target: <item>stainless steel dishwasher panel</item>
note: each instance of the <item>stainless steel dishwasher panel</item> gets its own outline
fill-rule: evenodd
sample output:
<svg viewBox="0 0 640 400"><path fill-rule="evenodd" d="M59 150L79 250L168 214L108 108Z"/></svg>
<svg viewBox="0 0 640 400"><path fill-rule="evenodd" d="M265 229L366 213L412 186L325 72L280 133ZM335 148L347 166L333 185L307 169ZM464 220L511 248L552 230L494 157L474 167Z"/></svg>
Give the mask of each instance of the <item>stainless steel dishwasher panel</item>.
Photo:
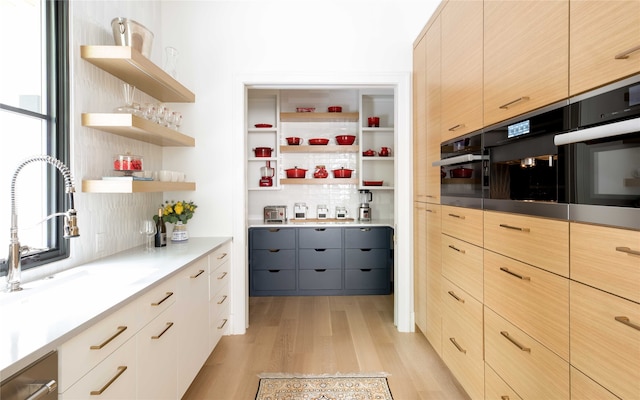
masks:
<svg viewBox="0 0 640 400"><path fill-rule="evenodd" d="M0 399L5 400L54 400L58 398L57 381L58 383L58 353L53 351L27 367L0 383Z"/></svg>

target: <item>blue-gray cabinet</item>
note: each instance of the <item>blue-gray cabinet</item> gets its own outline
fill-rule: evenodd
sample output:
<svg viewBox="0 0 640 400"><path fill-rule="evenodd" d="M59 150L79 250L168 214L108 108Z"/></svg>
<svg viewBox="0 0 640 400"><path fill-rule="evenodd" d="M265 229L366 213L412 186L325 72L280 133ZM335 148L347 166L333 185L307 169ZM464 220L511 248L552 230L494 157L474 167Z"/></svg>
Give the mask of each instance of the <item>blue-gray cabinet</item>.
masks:
<svg viewBox="0 0 640 400"><path fill-rule="evenodd" d="M392 244L392 229L388 227L334 227L265 227L249 229L249 282L251 296L308 295L347 295L390 294L392 286L392 267L393 263Z"/></svg>

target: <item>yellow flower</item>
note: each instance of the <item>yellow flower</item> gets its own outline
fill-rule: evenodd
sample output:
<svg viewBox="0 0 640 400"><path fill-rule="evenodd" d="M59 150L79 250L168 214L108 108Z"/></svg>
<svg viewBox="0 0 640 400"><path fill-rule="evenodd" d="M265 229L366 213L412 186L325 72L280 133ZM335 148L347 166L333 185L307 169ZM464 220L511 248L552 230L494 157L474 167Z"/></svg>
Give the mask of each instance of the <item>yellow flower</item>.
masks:
<svg viewBox="0 0 640 400"><path fill-rule="evenodd" d="M163 212L163 220L168 223L174 223L181 222L186 224L188 220L192 218L196 209L197 209L197 205L192 202L182 201L175 202L171 201L165 201Z"/></svg>
<svg viewBox="0 0 640 400"><path fill-rule="evenodd" d="M174 210L177 215L183 214L182 213L184 208L182 203L180 202L179 202L175 205Z"/></svg>

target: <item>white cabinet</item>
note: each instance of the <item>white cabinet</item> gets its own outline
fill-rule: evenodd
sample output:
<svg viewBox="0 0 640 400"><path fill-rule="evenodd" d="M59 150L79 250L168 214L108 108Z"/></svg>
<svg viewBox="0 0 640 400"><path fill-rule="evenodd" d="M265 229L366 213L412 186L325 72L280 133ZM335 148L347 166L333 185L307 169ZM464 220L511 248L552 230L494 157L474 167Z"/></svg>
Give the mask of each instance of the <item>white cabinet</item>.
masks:
<svg viewBox="0 0 640 400"><path fill-rule="evenodd" d="M261 90L249 90L247 100L247 123L246 127L247 135L247 186L249 190L273 190L279 188L279 180L277 174L273 178L273 186L260 186L260 181L262 177L261 172L262 167L269 166L278 171L278 159L279 115L279 95L277 91ZM271 149L271 157L256 157L255 148L264 147Z"/></svg>
<svg viewBox="0 0 640 400"><path fill-rule="evenodd" d="M228 330L230 295L230 274L231 258L230 243L226 243L210 255L210 260L211 272L209 276L209 349L212 350L223 335L227 334Z"/></svg>

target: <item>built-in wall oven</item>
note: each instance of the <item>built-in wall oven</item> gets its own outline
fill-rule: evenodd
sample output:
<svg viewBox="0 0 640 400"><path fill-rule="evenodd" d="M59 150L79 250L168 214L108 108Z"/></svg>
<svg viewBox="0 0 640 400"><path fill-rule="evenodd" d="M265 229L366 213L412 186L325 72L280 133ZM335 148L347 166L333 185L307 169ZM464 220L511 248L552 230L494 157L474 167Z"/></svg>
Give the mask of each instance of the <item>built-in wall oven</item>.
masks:
<svg viewBox="0 0 640 400"><path fill-rule="evenodd" d="M488 179L488 166L486 156L483 152L482 137L482 132L479 131L441 143L441 159L431 165L441 167L441 204L482 209L483 190L484 192Z"/></svg>
<svg viewBox="0 0 640 400"><path fill-rule="evenodd" d="M577 129L556 136L554 143L569 154L570 163L569 208L570 219L580 221L598 223L640 229L640 74L633 77L571 99L570 102L571 114L577 125Z"/></svg>
<svg viewBox="0 0 640 400"><path fill-rule="evenodd" d="M568 192L567 187L569 162L564 148L554 145L554 137L571 129L572 125L569 103L565 101L507 121L488 127L484 131L484 143L485 151L488 155L489 177L484 202L485 209L520 213L555 218L568 218Z"/></svg>

